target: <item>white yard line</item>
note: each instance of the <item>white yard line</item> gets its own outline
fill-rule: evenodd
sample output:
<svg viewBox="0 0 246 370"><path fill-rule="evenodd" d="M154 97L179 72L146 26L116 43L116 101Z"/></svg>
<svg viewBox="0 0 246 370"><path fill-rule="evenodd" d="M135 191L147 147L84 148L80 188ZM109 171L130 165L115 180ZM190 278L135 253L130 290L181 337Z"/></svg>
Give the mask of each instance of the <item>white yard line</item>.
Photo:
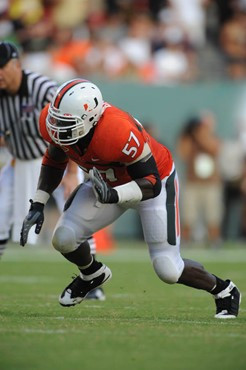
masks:
<svg viewBox="0 0 246 370"><path fill-rule="evenodd" d="M217 250L201 249L181 249L181 253L183 257L189 258L205 262L211 262L222 263L226 262L231 263L246 263L246 248L240 248L230 249L222 248ZM48 248L40 247L27 247L24 249L20 249L16 247L8 248L3 256L2 262L19 262L23 261L28 262L58 262L65 263L65 261L60 254L53 250L52 247ZM128 247L124 248L122 247L118 249L111 254L105 254L105 255L98 253L99 258L103 261L123 262L131 263L132 262L146 262L150 260L149 257L147 247L139 249Z"/></svg>

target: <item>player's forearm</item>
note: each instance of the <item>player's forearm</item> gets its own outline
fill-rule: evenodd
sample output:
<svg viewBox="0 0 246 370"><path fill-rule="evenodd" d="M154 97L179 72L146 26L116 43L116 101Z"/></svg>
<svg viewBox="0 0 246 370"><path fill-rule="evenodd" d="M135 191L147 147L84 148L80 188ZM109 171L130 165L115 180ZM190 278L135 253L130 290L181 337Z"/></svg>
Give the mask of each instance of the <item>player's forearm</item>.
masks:
<svg viewBox="0 0 246 370"><path fill-rule="evenodd" d="M155 193L153 184L149 181L143 178L141 179L136 179L135 181L139 187L142 193L142 200L145 200L156 197L155 196Z"/></svg>
<svg viewBox="0 0 246 370"><path fill-rule="evenodd" d="M128 166L127 169L128 173L132 179L137 185L141 192L142 196L140 200L146 200L158 196L161 190L161 181L160 177L154 157L150 154L136 162ZM124 185L127 186L127 184ZM136 192L137 195L137 189Z"/></svg>
<svg viewBox="0 0 246 370"><path fill-rule="evenodd" d="M44 204L46 204L49 199L50 196L56 188L57 188L61 181L63 176L64 170L56 168L49 166L42 165L39 179L36 193L35 194L33 200L34 202L38 202Z"/></svg>
<svg viewBox="0 0 246 370"><path fill-rule="evenodd" d="M64 171L65 170L49 166L42 165L38 184L38 189L45 191L50 194L52 194L55 189L57 188L61 181L63 177Z"/></svg>
<svg viewBox="0 0 246 370"><path fill-rule="evenodd" d="M117 203L136 202L153 198L158 195L155 190L155 188L153 184L149 181L147 179L141 178L142 179L137 179L127 183L126 184L114 187L113 189L116 190L118 197Z"/></svg>
<svg viewBox="0 0 246 370"><path fill-rule="evenodd" d="M43 157L42 165L40 174L38 184L37 190L33 200L34 202L38 202L44 204L46 204L50 196L60 183L63 177L63 175L68 163L68 159L67 155L63 151L63 150L57 147L50 144L45 153Z"/></svg>

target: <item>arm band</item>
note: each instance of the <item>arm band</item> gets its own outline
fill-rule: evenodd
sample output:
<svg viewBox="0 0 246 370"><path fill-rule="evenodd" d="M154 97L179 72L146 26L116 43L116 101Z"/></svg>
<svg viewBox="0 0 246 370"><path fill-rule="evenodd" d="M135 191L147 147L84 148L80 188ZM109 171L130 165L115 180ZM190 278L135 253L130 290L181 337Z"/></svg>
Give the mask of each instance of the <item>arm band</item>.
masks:
<svg viewBox="0 0 246 370"><path fill-rule="evenodd" d="M36 192L36 193L33 199L33 202L37 202L41 203L45 205L48 201L50 197L50 194L45 191L38 189Z"/></svg>
<svg viewBox="0 0 246 370"><path fill-rule="evenodd" d="M113 188L117 191L119 200L118 199L118 204L127 203L127 202L136 203L140 202L143 196L142 192L140 188L135 181L132 181L125 184L118 186L117 186Z"/></svg>

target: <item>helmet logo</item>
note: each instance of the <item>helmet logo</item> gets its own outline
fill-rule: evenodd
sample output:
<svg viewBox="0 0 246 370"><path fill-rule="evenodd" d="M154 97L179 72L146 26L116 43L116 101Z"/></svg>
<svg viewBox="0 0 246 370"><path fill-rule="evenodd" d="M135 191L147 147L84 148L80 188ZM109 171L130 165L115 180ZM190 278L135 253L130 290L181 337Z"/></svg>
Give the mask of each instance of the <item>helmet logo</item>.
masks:
<svg viewBox="0 0 246 370"><path fill-rule="evenodd" d="M90 112L95 109L98 105L98 101L97 98L94 98L95 106L91 109L88 110L89 106L86 102L83 106L85 111L89 110L88 111Z"/></svg>
<svg viewBox="0 0 246 370"><path fill-rule="evenodd" d="M69 113L68 113L63 113L65 114L63 115L68 117L73 115Z"/></svg>

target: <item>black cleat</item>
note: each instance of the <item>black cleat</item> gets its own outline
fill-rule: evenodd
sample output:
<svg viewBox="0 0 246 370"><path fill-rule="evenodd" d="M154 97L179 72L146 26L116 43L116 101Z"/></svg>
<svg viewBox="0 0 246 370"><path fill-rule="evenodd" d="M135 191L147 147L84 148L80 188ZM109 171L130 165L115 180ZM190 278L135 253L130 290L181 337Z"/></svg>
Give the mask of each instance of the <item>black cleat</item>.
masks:
<svg viewBox="0 0 246 370"><path fill-rule="evenodd" d="M104 283L112 277L111 270L107 266L103 264L98 271L90 275L83 275L82 273L78 276L66 287L62 293L59 298L59 303L63 306L70 307L68 306L73 306L82 302L86 297L88 293L100 287Z"/></svg>
<svg viewBox="0 0 246 370"><path fill-rule="evenodd" d="M226 280L229 284L227 288L226 288L218 294L214 295L216 306L216 313L214 317L220 319L229 319L236 318L238 315L239 311L239 307L241 300L241 296L240 292L236 286L232 281L228 280Z"/></svg>

